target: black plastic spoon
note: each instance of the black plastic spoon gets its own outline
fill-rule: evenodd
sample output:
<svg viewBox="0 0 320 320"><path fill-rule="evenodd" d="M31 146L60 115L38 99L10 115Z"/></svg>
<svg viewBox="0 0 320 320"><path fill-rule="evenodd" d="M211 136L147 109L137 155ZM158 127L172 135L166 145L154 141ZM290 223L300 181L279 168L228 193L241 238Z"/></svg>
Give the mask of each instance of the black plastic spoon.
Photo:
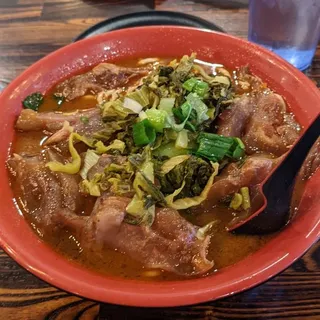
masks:
<svg viewBox="0 0 320 320"><path fill-rule="evenodd" d="M262 206L256 212L242 220L239 220L228 228L228 231L234 231L238 233L257 234L262 234L279 230L290 220L290 202L295 178L305 159L308 153L320 134L320 113L315 119L287 154L281 163L275 168L264 182L257 186L257 190L260 194L262 201Z"/></svg>

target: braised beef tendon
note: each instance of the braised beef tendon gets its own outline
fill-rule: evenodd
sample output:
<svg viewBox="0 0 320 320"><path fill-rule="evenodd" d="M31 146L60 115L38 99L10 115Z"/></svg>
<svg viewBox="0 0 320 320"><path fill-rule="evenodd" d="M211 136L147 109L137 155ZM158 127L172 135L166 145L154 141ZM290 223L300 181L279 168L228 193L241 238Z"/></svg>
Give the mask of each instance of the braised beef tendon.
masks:
<svg viewBox="0 0 320 320"><path fill-rule="evenodd" d="M78 212L81 206L82 201L79 192L77 177L63 173L54 173L45 166L47 159L56 159L60 157L52 151L48 151L39 155L34 155L14 154L8 161L8 165L11 173L14 177L15 183L19 188L20 195L19 200L22 207L37 223L42 228L50 228L53 224L53 217L60 209L66 209L74 212Z"/></svg>
<svg viewBox="0 0 320 320"><path fill-rule="evenodd" d="M213 262L208 261L206 257L206 252L209 241L209 236L204 237L204 239L197 239L197 233L198 227L194 226L179 215L176 210L167 208L158 209L156 213L156 218L152 227L133 225L124 222L126 207L130 201L129 198L109 196L107 195L98 198L92 213L90 217L80 217L76 215L61 211L60 221L62 225L68 227L76 233L80 242L94 250L100 250L105 246L119 251L141 262L145 267L161 269L179 274L184 276L201 274L212 268Z"/></svg>
<svg viewBox="0 0 320 320"><path fill-rule="evenodd" d="M228 108L223 112L219 115L218 124L218 128L217 133L224 136L235 136L239 137L243 135L245 131L248 121L252 114L257 102L258 97L254 96L241 95L243 96L235 98L229 108Z"/></svg>
<svg viewBox="0 0 320 320"><path fill-rule="evenodd" d="M241 138L246 146L246 152L252 154L258 152L270 153L275 155L280 156L286 152L298 137L300 128L298 124L292 119L291 115L287 113L286 105L283 99L280 95L267 91L249 96L245 95L235 99L229 109L223 112L220 116L218 134L229 136L237 136Z"/></svg>
<svg viewBox="0 0 320 320"><path fill-rule="evenodd" d="M232 195L237 192L243 187L251 187L257 185L263 181L268 175L280 159L278 158L273 158L269 155L263 154L258 154L247 157L242 165L233 164L229 164L226 168L223 169L221 173L213 184L210 190L207 201L209 206L216 204L221 200L227 196Z"/></svg>
<svg viewBox="0 0 320 320"><path fill-rule="evenodd" d="M41 112L39 113L29 109L22 110L18 118L16 125L16 129L24 132L41 131L46 130L51 135L47 142L47 144L59 143L68 139L70 132L70 126L72 126L72 130L80 134L85 134L86 136L90 136L95 132L104 129L104 125L101 117L100 110L96 108L66 113L58 112Z"/></svg>
<svg viewBox="0 0 320 320"><path fill-rule="evenodd" d="M204 276L233 264L259 249L274 235L236 235L228 231L229 224L249 215L258 208L257 187L280 161L299 136L300 127L283 98L269 88L261 79L250 73L250 66L234 70L203 63L192 55L172 60L154 58L123 62L123 66L107 63L103 63L59 83L44 95L38 92L26 97L16 124L16 136L8 162L15 202L26 219L42 239L63 255L103 274L153 281L173 280ZM299 180L307 179L319 166L319 143L317 143L300 172Z"/></svg>
<svg viewBox="0 0 320 320"><path fill-rule="evenodd" d="M131 68L123 67L108 63L101 63L95 67L90 71L86 73L74 76L64 81L56 87L56 93L62 96L69 100L72 100L78 97L83 96L88 93L96 94L104 90L113 89L123 87L128 84L130 80L136 78L136 79L147 74L149 70L146 68Z"/></svg>

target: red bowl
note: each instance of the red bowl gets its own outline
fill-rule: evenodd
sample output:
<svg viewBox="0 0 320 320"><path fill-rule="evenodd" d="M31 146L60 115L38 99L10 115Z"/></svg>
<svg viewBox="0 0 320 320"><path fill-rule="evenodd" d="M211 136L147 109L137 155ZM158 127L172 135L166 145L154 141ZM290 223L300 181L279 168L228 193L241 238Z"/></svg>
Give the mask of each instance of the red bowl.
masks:
<svg viewBox="0 0 320 320"><path fill-rule="evenodd" d="M0 231L0 246L16 261L35 275L55 286L78 295L105 302L135 306L174 306L192 304L215 299L247 289L264 281L286 268L299 257L318 239L320 232L320 170L307 182L300 212L295 220L260 250L236 264L205 278L190 280L158 283L128 280L100 275L86 269L60 256L38 238L14 206L5 163L14 134L14 123L21 108L21 99L35 91L44 92L61 79L83 68L104 61L119 61L130 58L147 57L178 57L195 51L199 58L207 61L221 63L232 68L249 64L253 73L260 77L273 89L284 97L301 124L306 127L320 110L320 93L310 80L299 71L271 52L245 41L228 35L182 27L143 27L112 32L81 41L67 46L51 54L34 64L8 86L0 97L0 134L1 138L0 149L1 200Z"/></svg>

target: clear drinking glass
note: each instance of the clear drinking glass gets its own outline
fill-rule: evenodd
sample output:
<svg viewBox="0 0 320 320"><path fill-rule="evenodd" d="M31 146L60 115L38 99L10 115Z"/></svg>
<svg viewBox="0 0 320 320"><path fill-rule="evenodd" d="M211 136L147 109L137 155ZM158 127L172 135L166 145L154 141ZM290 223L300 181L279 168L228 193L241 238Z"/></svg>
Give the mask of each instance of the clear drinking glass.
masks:
<svg viewBox="0 0 320 320"><path fill-rule="evenodd" d="M248 39L251 41L263 46L276 53L301 70L306 69L311 63L319 40L320 32L320 0L250 0L249 26Z"/></svg>

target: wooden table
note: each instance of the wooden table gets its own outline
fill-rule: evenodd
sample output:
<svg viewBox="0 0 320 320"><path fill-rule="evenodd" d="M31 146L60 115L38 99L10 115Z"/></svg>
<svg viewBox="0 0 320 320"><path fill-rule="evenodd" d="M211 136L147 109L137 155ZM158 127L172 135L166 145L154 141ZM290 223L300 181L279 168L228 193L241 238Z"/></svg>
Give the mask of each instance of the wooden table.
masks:
<svg viewBox="0 0 320 320"><path fill-rule="evenodd" d="M82 299L52 287L32 275L20 267L2 251L0 251L0 320L21 319L25 320L52 319L145 319L320 319L320 242L317 243L299 260L285 271L271 280L255 288L228 298L195 306L161 309L145 309L104 305L99 316L99 303ZM104 19L126 13L153 9L153 1L79 0L0 0L0 79L11 80L33 63L47 54L71 42L74 37L90 26ZM157 0L154 6L157 10L183 11L213 21L227 32L246 39L248 14L246 0L221 1L215 0L189 1ZM319 46L312 67L305 73L320 86L320 48Z"/></svg>

